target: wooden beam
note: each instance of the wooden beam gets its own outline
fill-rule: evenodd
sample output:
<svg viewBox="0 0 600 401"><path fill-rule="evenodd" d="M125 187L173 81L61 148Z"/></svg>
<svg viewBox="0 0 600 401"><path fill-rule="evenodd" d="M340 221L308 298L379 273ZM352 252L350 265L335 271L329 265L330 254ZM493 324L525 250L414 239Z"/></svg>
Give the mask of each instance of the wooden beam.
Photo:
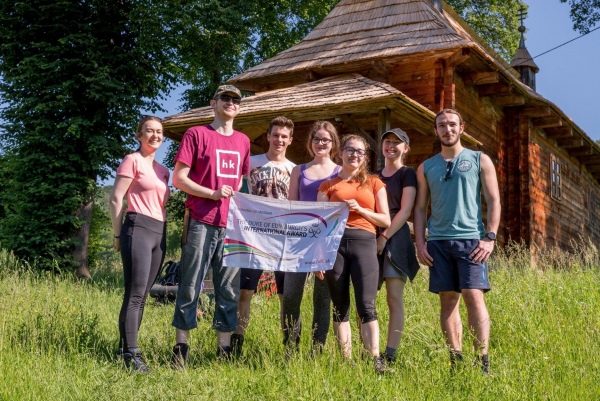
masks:
<svg viewBox="0 0 600 401"><path fill-rule="evenodd" d="M585 156L589 156L593 154L594 150L590 147L585 147L584 145L584 147L572 149L568 149L568 152L570 156L574 157Z"/></svg>
<svg viewBox="0 0 600 401"><path fill-rule="evenodd" d="M589 156L585 156L579 157L579 161L587 166L592 165L600 165L600 154L596 154Z"/></svg>
<svg viewBox="0 0 600 401"><path fill-rule="evenodd" d="M470 49L468 48L462 48L460 49L445 60L445 65L447 68L451 68L455 67L460 64L466 60L470 57Z"/></svg>
<svg viewBox="0 0 600 401"><path fill-rule="evenodd" d="M256 144L252 143L251 144L251 153L254 155L265 153L265 150L260 146Z"/></svg>
<svg viewBox="0 0 600 401"><path fill-rule="evenodd" d="M508 107L521 106L525 104L526 100L524 96L516 95L503 95L505 96L500 96L493 98L493 104L498 107Z"/></svg>
<svg viewBox="0 0 600 401"><path fill-rule="evenodd" d="M600 179L600 173L592 173L592 176L596 179Z"/></svg>
<svg viewBox="0 0 600 401"><path fill-rule="evenodd" d="M558 145L566 149L576 148L584 146L584 142L582 138L568 138L566 139L558 139L557 142Z"/></svg>
<svg viewBox="0 0 600 401"><path fill-rule="evenodd" d="M350 115L346 114L340 114L336 116L341 119L343 123L347 125L350 130L356 134L364 138L368 142L370 147L375 150L377 149L377 144L371 136L358 125L355 120L352 119Z"/></svg>
<svg viewBox="0 0 600 401"><path fill-rule="evenodd" d="M596 165L586 165L586 168L588 172L593 173L600 173L600 164Z"/></svg>
<svg viewBox="0 0 600 401"><path fill-rule="evenodd" d="M574 136L572 127L568 126L564 126L566 127L552 128L547 128L544 130L546 133L547 137L555 139L565 138L569 138Z"/></svg>
<svg viewBox="0 0 600 401"><path fill-rule="evenodd" d="M372 62L373 67L377 73L378 72L381 75L387 79L387 78L391 75L392 69L385 64L382 60L379 59Z"/></svg>
<svg viewBox="0 0 600 401"><path fill-rule="evenodd" d="M373 149L377 156L376 165L378 170L383 168L385 165L385 160L383 156L382 149L382 135L387 131L391 129L391 110L387 109L379 109L378 121L377 144L377 148Z"/></svg>
<svg viewBox="0 0 600 401"><path fill-rule="evenodd" d="M512 85L500 83L496 84L483 85L477 89L480 97L490 96L494 96L510 94L513 88Z"/></svg>
<svg viewBox="0 0 600 401"><path fill-rule="evenodd" d="M547 117L552 115L552 111L550 107L526 107L528 108L524 108L520 111L521 116L535 117Z"/></svg>
<svg viewBox="0 0 600 401"><path fill-rule="evenodd" d="M560 116L556 115L555 116L547 117L533 118L532 120L534 127L539 128L543 128L558 127L562 126L562 120Z"/></svg>
<svg viewBox="0 0 600 401"><path fill-rule="evenodd" d="M499 83L500 76L498 71L493 71L489 72L482 72L467 74L472 81L473 85L482 85Z"/></svg>

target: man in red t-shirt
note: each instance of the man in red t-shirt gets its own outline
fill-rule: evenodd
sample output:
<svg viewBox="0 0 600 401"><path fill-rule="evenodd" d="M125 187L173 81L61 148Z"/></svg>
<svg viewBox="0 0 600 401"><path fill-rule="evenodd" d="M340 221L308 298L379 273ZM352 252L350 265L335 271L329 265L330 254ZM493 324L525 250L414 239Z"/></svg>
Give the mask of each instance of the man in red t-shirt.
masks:
<svg viewBox="0 0 600 401"><path fill-rule="evenodd" d="M231 353L230 343L231 333L237 329L237 320L240 276L239 269L222 266L223 250L230 197L240 188L243 176L249 174L250 144L248 137L233 129L233 121L240 109L241 93L235 86L222 85L217 90L210 104L214 111L214 120L210 125L193 127L187 130L182 139L179 150L175 158L176 165L173 175L173 185L188 194L186 205L190 212L186 243L182 245L179 287L172 324L176 329L176 344L173 350L174 367L184 368L188 354L187 338L190 330L197 327L197 306L202 283L209 267L212 267L215 296L215 313L212 328L217 331L217 357L228 359Z"/></svg>

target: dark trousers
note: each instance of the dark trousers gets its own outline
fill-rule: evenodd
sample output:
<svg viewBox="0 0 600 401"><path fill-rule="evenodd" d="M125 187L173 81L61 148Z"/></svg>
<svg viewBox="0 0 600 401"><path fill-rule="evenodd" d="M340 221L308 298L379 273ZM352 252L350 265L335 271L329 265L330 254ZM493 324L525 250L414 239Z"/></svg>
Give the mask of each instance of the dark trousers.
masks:
<svg viewBox="0 0 600 401"><path fill-rule="evenodd" d="M125 290L123 302L119 317L120 345L125 350L137 348L138 331L140 327L146 299L163 262L166 249L166 223L141 214L128 212L120 234L120 244L125 286Z"/></svg>

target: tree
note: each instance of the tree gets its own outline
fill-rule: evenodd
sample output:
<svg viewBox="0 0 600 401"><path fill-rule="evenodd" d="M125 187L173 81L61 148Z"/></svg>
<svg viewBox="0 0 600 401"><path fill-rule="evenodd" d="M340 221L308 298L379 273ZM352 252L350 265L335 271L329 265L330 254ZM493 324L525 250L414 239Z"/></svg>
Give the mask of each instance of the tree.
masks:
<svg viewBox="0 0 600 401"><path fill-rule="evenodd" d="M520 36L518 30L520 24L518 16L518 10L522 8L526 10L528 7L523 0L446 0L449 5L454 9L485 42L507 61L510 61L517 50Z"/></svg>
<svg viewBox="0 0 600 401"><path fill-rule="evenodd" d="M580 32L582 34L588 34L600 19L600 0L568 0L568 2L571 7L570 15L572 20L574 23L573 29ZM567 3L567 0L559 0L563 3Z"/></svg>
<svg viewBox="0 0 600 401"><path fill-rule="evenodd" d="M64 2L49 0L33 0L26 2L2 0L0 4L0 92L5 105L0 114L6 122L0 134L4 147L3 176L6 180L0 199L6 213L0 225L2 246L12 248L18 257L36 261L41 268L77 267L80 275L89 276L87 265L87 244L96 180L107 177L132 144L133 137L131 130L139 116L139 108L158 109L157 98L174 80L176 70L172 65L169 53L156 44L161 42L160 23L147 13L153 2L99 0Z"/></svg>

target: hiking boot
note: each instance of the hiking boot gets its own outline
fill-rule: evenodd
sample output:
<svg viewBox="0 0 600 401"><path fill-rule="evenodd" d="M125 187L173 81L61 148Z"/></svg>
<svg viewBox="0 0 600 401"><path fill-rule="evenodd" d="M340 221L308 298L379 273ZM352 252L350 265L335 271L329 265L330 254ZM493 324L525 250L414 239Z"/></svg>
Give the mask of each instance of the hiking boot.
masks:
<svg viewBox="0 0 600 401"><path fill-rule="evenodd" d="M382 374L391 374L395 373L395 370L389 368L385 359L383 356L376 356L378 357L374 357L374 366L377 373Z"/></svg>
<svg viewBox="0 0 600 401"><path fill-rule="evenodd" d="M178 343L173 347L171 361L173 369L179 370L183 370L187 365L189 346L185 343Z"/></svg>
<svg viewBox="0 0 600 401"><path fill-rule="evenodd" d="M390 365L394 363L395 363L396 359L395 356L393 357L384 352L379 355L383 358L384 358L387 364Z"/></svg>
<svg viewBox="0 0 600 401"><path fill-rule="evenodd" d="M219 346L217 347L216 356L217 360L227 361L231 360L232 356L232 353L231 346Z"/></svg>
<svg viewBox="0 0 600 401"><path fill-rule="evenodd" d="M454 370L457 366L458 363L462 363L463 359L463 356L461 351L459 351L451 349L450 351L450 355L451 369Z"/></svg>
<svg viewBox="0 0 600 401"><path fill-rule="evenodd" d="M141 350L138 348L133 348L128 351L123 353L122 356L125 366L135 372L144 374L151 373L150 369L147 366L143 360Z"/></svg>
<svg viewBox="0 0 600 401"><path fill-rule="evenodd" d="M480 363L481 365L482 374L489 375L489 362L488 355L479 355L476 360L476 363Z"/></svg>
<svg viewBox="0 0 600 401"><path fill-rule="evenodd" d="M231 353L233 357L237 359L237 358L241 357L243 344L244 342L244 335L240 334L232 334L231 337Z"/></svg>

